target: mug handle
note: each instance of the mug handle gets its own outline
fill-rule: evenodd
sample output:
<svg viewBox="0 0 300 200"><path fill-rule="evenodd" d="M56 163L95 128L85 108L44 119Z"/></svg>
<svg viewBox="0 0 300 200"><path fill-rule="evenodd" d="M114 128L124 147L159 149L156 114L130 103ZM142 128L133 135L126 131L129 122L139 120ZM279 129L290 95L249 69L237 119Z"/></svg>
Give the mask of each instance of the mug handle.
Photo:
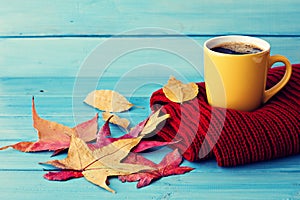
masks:
<svg viewBox="0 0 300 200"><path fill-rule="evenodd" d="M263 104L264 103L265 103L280 90L286 85L290 78L292 73L292 67L288 59L285 57L281 55L274 55L269 57L269 67L270 69L272 65L277 62L283 62L285 65L286 69L285 73L283 77L276 85L269 89L264 92Z"/></svg>

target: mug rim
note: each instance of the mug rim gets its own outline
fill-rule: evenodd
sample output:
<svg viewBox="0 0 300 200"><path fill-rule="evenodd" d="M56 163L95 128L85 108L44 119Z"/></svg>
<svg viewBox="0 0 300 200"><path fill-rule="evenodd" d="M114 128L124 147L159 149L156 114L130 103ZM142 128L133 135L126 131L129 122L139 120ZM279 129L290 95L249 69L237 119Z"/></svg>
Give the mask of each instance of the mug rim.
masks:
<svg viewBox="0 0 300 200"><path fill-rule="evenodd" d="M221 55L234 56L249 56L254 55L263 54L270 51L270 44L266 41L260 38L256 37L240 35L227 35L223 36L219 36L211 38L205 41L204 46L207 50L213 53ZM249 54L229 54L218 52L212 50L210 49L224 42L243 42L252 44L262 49L263 51L255 53Z"/></svg>

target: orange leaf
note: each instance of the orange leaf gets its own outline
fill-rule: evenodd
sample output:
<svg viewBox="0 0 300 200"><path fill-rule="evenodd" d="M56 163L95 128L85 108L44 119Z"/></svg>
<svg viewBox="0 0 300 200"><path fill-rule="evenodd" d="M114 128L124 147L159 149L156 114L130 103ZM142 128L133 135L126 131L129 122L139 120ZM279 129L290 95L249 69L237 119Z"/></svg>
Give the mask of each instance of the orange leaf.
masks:
<svg viewBox="0 0 300 200"><path fill-rule="evenodd" d="M33 127L37 130L38 134L38 141L34 142L20 142L13 145L9 145L1 148L0 149L1 150L11 147L17 150L24 152L30 152L43 151L47 150L51 151L63 149L69 147L70 141L71 136L76 136L81 138L85 141L91 141L96 139L96 135L98 127L97 118L98 120L98 114L92 119L76 126L77 127L71 128L58 123L43 119L38 115L36 111L34 102L34 98L32 98L32 107Z"/></svg>

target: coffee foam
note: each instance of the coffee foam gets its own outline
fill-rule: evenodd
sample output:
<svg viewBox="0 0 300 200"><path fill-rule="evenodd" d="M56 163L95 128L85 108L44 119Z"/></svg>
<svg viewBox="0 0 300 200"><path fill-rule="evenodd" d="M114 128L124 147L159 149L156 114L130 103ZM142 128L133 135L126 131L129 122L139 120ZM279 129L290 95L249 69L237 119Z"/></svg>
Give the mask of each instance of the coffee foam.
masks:
<svg viewBox="0 0 300 200"><path fill-rule="evenodd" d="M262 51L262 49L252 44L241 42L227 42L220 44L213 48L221 48L228 49L232 51L244 54L250 54L257 53Z"/></svg>

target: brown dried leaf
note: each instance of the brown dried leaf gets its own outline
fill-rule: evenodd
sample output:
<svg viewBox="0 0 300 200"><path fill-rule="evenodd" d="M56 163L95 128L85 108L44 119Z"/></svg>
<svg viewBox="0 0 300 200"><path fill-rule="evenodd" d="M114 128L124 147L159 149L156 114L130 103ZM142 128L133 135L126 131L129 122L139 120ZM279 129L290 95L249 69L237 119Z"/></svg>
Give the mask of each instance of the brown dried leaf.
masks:
<svg viewBox="0 0 300 200"><path fill-rule="evenodd" d="M103 120L106 121L112 116L112 117L109 121L109 122L117 125L122 127L126 130L127 130L130 123L130 121L129 120L125 118L121 118L115 114L114 114L107 112L103 112L102 115Z"/></svg>
<svg viewBox="0 0 300 200"><path fill-rule="evenodd" d="M167 84L163 87L163 91L166 97L171 101L178 103L182 103L193 99L197 96L198 92L198 87L196 83L192 83L184 84L180 81L175 78L176 77L171 76Z"/></svg>
<svg viewBox="0 0 300 200"><path fill-rule="evenodd" d="M40 164L49 164L61 169L65 171L73 171L82 172L82 175L89 181L109 191L114 193L114 190L107 186L107 177L112 176L127 175L138 172L146 170L153 170L153 168L151 167L138 164L124 163L121 162L129 153L132 148L139 144L141 137L128 139L122 139L105 146L94 151L90 150L86 143L78 137L72 136L71 138L71 142L67 157L61 160L54 160L46 162ZM49 173L44 176L50 180L57 180L49 178Z"/></svg>
<svg viewBox="0 0 300 200"><path fill-rule="evenodd" d="M95 90L88 94L84 101L87 104L100 110L110 112L122 112L130 109L133 105L133 104L129 102L126 98L117 92L110 90Z"/></svg>

